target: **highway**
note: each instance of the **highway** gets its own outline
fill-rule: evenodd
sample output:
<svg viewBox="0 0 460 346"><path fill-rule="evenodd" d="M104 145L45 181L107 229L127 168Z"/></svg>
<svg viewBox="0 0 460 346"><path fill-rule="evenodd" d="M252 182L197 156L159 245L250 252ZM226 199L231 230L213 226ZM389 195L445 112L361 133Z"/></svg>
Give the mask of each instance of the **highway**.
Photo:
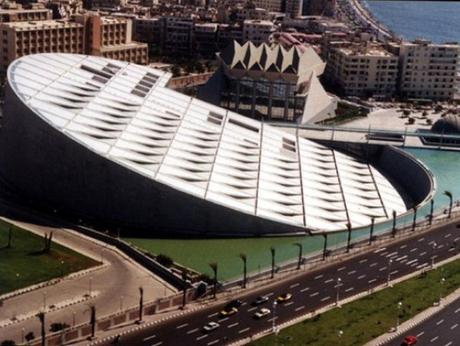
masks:
<svg viewBox="0 0 460 346"><path fill-rule="evenodd" d="M237 314L227 317L218 316L225 303L194 312L123 336L119 343L125 345L146 345L151 346L188 344L209 346L227 344L271 328L274 320L279 324L337 302L337 295L342 299L370 289L387 282L389 275L391 280L423 268L430 268L433 262L437 262L459 253L460 232L455 223L441 227L428 233L418 235L355 257L313 272L306 272L301 275L269 285L263 285L258 291L239 296L243 303ZM272 310L271 314L260 320L256 320L253 316L258 309L250 304L261 294L270 297L268 302L260 306ZM273 301L278 295L289 292L294 297L287 302L277 304L276 313L273 315ZM204 333L201 328L210 321L218 322L220 327L209 333Z"/></svg>
<svg viewBox="0 0 460 346"><path fill-rule="evenodd" d="M454 346L459 344L460 336L460 299L457 299L442 310L432 316L425 321L408 331L398 338L396 338L385 345L392 346L399 346L404 336L409 335L417 336L418 341L417 346L429 345L444 346Z"/></svg>

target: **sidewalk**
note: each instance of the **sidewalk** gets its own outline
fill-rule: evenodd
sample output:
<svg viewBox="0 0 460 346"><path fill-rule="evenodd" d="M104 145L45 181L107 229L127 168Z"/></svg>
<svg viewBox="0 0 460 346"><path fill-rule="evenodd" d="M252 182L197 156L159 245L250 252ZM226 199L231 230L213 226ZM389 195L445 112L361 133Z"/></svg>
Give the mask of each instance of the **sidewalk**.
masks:
<svg viewBox="0 0 460 346"><path fill-rule="evenodd" d="M97 241L86 237L74 231L66 229L46 227L8 220L7 221L40 235L53 231L53 240L60 244L72 249L96 260L104 262L104 266L81 275L69 275L53 285L43 287L4 300L0 312L0 321L8 320L14 317L33 315L35 312L65 304L65 302L75 302L70 306L60 309L53 309L46 314L47 330L50 324L55 322L66 323L71 326L89 321L89 305L95 304L98 316L108 315L138 304L140 286L144 287L144 301L151 301L171 294L175 291L166 283L158 279L142 267L115 249ZM33 331L36 336L40 335L39 319L31 317L21 322L17 322L4 327L0 326L0 332L2 339L11 339L21 343L23 334ZM94 296L89 299L81 299L86 293Z"/></svg>

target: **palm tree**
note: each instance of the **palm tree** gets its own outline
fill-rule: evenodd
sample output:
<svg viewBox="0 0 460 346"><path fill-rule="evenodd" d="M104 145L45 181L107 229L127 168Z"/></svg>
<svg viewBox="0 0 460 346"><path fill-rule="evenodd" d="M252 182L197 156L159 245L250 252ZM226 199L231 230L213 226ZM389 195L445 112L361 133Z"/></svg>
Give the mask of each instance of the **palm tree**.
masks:
<svg viewBox="0 0 460 346"><path fill-rule="evenodd" d="M142 323L143 313L143 299L144 291L142 286L140 286L139 289L140 296L139 305L139 323Z"/></svg>
<svg viewBox="0 0 460 346"><path fill-rule="evenodd" d="M213 271L214 275L213 282L213 298L216 298L217 286L217 280L218 264L214 262L213 262L209 264L209 265Z"/></svg>
<svg viewBox="0 0 460 346"><path fill-rule="evenodd" d="M351 238L352 226L350 222L349 221L346 225L348 234L347 243L347 254L350 250L351 246Z"/></svg>
<svg viewBox="0 0 460 346"><path fill-rule="evenodd" d="M274 278L275 266L275 259L276 251L274 247L272 247L270 248L271 254L272 265L271 270L271 276L272 280Z"/></svg>
<svg viewBox="0 0 460 346"><path fill-rule="evenodd" d="M413 207L414 212L413 219L412 227L412 231L415 231L416 225L417 211L418 207L416 206Z"/></svg>
<svg viewBox="0 0 460 346"><path fill-rule="evenodd" d="M434 206L434 201L435 200L431 199L430 204L430 209L429 220L429 224L431 227L433 218Z"/></svg>
<svg viewBox="0 0 460 346"><path fill-rule="evenodd" d="M326 233L323 234L324 238L323 253L323 260L327 259L326 258L327 252L328 238L328 234Z"/></svg>
<svg viewBox="0 0 460 346"><path fill-rule="evenodd" d="M298 243L294 243L293 245L298 247L299 249L298 261L297 266L297 270L299 270L301 266L302 259L303 247L301 243L297 242Z"/></svg>
<svg viewBox="0 0 460 346"><path fill-rule="evenodd" d="M393 219L392 235L393 239L394 238L396 234L396 212L394 209L392 213Z"/></svg>
<svg viewBox="0 0 460 346"><path fill-rule="evenodd" d="M247 278L247 258L246 254L242 253L239 256L243 262L243 277L242 288L246 288Z"/></svg>
<svg viewBox="0 0 460 346"><path fill-rule="evenodd" d="M370 232L369 241L369 245L371 245L373 240L374 227L375 221L375 217L372 217L371 220Z"/></svg>
<svg viewBox="0 0 460 346"><path fill-rule="evenodd" d="M453 205L453 196L451 192L446 190L445 192L444 190L444 195L448 197L449 199L449 205L448 218L452 217L451 216L452 209Z"/></svg>
<svg viewBox="0 0 460 346"><path fill-rule="evenodd" d="M188 287L187 276L187 272L184 268L182 271L183 290L182 308L185 308L186 303L187 285Z"/></svg>
<svg viewBox="0 0 460 346"><path fill-rule="evenodd" d="M39 320L40 320L41 328L41 346L45 346L46 339L45 322L45 313L43 310L36 315Z"/></svg>

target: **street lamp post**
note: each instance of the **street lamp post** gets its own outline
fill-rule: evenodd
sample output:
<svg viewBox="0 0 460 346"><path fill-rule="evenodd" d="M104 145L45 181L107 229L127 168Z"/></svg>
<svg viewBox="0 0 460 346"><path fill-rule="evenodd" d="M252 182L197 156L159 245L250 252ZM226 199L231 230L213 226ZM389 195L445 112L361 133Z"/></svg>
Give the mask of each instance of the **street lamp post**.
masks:
<svg viewBox="0 0 460 346"><path fill-rule="evenodd" d="M397 307L397 315L395 331L397 332L399 327L400 319L400 313L402 306L402 302L400 302L402 301L398 302Z"/></svg>
<svg viewBox="0 0 460 346"><path fill-rule="evenodd" d="M431 267L433 270L435 261L435 256L434 254L435 250L437 247L437 243L435 242L433 242L432 248L431 263Z"/></svg>
<svg viewBox="0 0 460 346"><path fill-rule="evenodd" d="M342 284L342 281L340 277L337 278L336 286L337 290L336 291L336 306L340 307L339 303L340 299L340 288Z"/></svg>
<svg viewBox="0 0 460 346"><path fill-rule="evenodd" d="M297 265L297 269L298 271L301 267L302 257L303 250L303 247L301 243L295 243L293 244L299 248L298 260Z"/></svg>
<svg viewBox="0 0 460 346"><path fill-rule="evenodd" d="M327 233L324 233L323 236L324 236L323 253L323 262L326 258L327 252L328 241L328 237Z"/></svg>
<svg viewBox="0 0 460 346"><path fill-rule="evenodd" d="M412 231L415 231L416 227L417 210L418 209L417 206L414 206L413 211L414 209L413 218L412 227Z"/></svg>
<svg viewBox="0 0 460 346"><path fill-rule="evenodd" d="M432 224L433 219L434 205L434 201L432 198L430 202L430 207L429 222L429 226L433 225Z"/></svg>
<svg viewBox="0 0 460 346"><path fill-rule="evenodd" d="M442 299L443 283L444 285L445 280L444 276L440 281L440 285L439 300L439 305L441 305Z"/></svg>
<svg viewBox="0 0 460 346"><path fill-rule="evenodd" d="M90 276L89 281L89 288L88 286L89 291L89 295L91 298L92 292L92 276Z"/></svg>
<svg viewBox="0 0 460 346"><path fill-rule="evenodd" d="M276 308L277 304L276 299L273 303L273 311L272 328L272 332L275 333L276 333Z"/></svg>
<svg viewBox="0 0 460 346"><path fill-rule="evenodd" d="M375 217L372 217L371 220L370 232L369 241L369 245L371 245L373 240L374 227L375 221Z"/></svg>
<svg viewBox="0 0 460 346"><path fill-rule="evenodd" d="M388 269L387 282L387 286L390 286L391 276L391 267L393 260L391 259L389 259L388 264Z"/></svg>

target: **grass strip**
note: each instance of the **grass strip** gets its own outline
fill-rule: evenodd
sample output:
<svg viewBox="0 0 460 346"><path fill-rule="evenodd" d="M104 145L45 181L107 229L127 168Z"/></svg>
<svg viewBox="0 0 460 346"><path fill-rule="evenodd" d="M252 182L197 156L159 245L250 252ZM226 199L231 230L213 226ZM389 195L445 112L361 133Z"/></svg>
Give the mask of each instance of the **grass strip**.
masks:
<svg viewBox="0 0 460 346"><path fill-rule="evenodd" d="M395 327L398 316L401 323L411 318L439 301L439 297L448 295L460 287L460 260L456 260L426 274L400 283L391 288L385 289L366 297L329 311L282 330L277 336L269 335L250 344L255 346L282 345L319 345L324 346L331 345L362 345ZM401 307L397 308L400 301L402 303Z"/></svg>

